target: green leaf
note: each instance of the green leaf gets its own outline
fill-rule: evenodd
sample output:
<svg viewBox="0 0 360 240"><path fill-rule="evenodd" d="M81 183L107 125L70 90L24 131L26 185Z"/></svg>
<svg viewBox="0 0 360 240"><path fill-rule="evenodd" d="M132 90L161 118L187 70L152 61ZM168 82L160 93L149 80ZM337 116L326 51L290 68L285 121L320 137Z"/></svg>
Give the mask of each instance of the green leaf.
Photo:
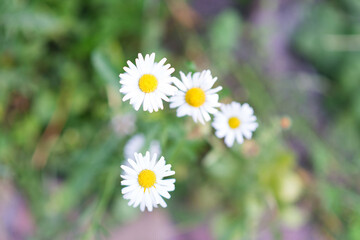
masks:
<svg viewBox="0 0 360 240"><path fill-rule="evenodd" d="M110 63L109 59L103 53L98 50L96 50L92 53L91 57L92 63L96 71L107 84L109 84L114 87L118 87L118 82L119 78L117 73L113 68Z"/></svg>

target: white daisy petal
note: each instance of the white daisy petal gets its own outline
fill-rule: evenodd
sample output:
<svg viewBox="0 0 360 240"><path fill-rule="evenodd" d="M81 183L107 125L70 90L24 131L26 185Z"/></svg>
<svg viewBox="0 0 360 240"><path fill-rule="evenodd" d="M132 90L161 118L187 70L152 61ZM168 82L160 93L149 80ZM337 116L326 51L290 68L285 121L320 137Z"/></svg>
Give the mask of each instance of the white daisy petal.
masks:
<svg viewBox="0 0 360 240"><path fill-rule="evenodd" d="M225 144L229 147L231 147L233 145L235 138L235 133L232 131L230 131L225 137Z"/></svg>
<svg viewBox="0 0 360 240"><path fill-rule="evenodd" d="M248 129L244 129L241 131L243 136L247 139L251 139L252 135L252 132Z"/></svg>
<svg viewBox="0 0 360 240"><path fill-rule="evenodd" d="M170 199L171 197L169 193L161 186L160 185L156 185L156 188L159 194L165 198Z"/></svg>
<svg viewBox="0 0 360 240"><path fill-rule="evenodd" d="M175 174L175 171L168 171L164 173L163 176L164 177L166 177L171 176Z"/></svg>
<svg viewBox="0 0 360 240"><path fill-rule="evenodd" d="M122 189L122 194L127 194L125 193L131 192L135 190L136 190L137 186L136 185L132 185L127 187L126 187Z"/></svg>
<svg viewBox="0 0 360 240"><path fill-rule="evenodd" d="M227 132L223 130L219 130L215 132L215 135L219 138L224 138Z"/></svg>
<svg viewBox="0 0 360 240"><path fill-rule="evenodd" d="M240 144L242 144L244 140L244 136L247 139L251 139L253 133L256 129L258 127L258 123L256 122L256 118L253 114L254 110L246 103L242 105L236 102L233 102L229 104L224 104L220 106L221 111L216 112L214 115L214 120L212 125L215 130L215 135L219 138L224 138L225 144L229 147L233 146L235 140Z"/></svg>
<svg viewBox="0 0 360 240"><path fill-rule="evenodd" d="M200 111L205 120L206 121L210 121L211 119L210 115L209 114L204 108L200 107Z"/></svg>
<svg viewBox="0 0 360 240"><path fill-rule="evenodd" d="M240 133L236 133L235 137L236 135L236 141L240 144L242 144L244 140L243 135Z"/></svg>
<svg viewBox="0 0 360 240"><path fill-rule="evenodd" d="M177 117L181 117L187 115L188 111L189 111L190 107L184 104L180 106L179 107L177 111ZM170 106L171 108L171 105Z"/></svg>
<svg viewBox="0 0 360 240"><path fill-rule="evenodd" d="M135 205L137 198L137 197L141 192L141 187L139 186L137 186L135 190L131 192L130 191L128 196L127 197L125 193L124 198L125 199L130 199L129 203L128 204L129 206L134 205Z"/></svg>
<svg viewBox="0 0 360 240"><path fill-rule="evenodd" d="M157 105L158 105L160 109L163 109L163 104L160 96L155 96L155 100Z"/></svg>
<svg viewBox="0 0 360 240"><path fill-rule="evenodd" d="M145 209L145 201L141 201L140 204L140 210L143 212Z"/></svg>
<svg viewBox="0 0 360 240"><path fill-rule="evenodd" d="M174 179L165 179L167 180L162 180L158 183L168 191L173 191L175 187L174 185L175 181L176 180ZM172 180L173 180L174 180L173 182Z"/></svg>
<svg viewBox="0 0 360 240"><path fill-rule="evenodd" d="M149 94L145 94L144 98L143 107L143 111L149 111L150 113L150 105Z"/></svg>
<svg viewBox="0 0 360 240"><path fill-rule="evenodd" d="M169 199L171 197L169 192L175 190L175 179L162 179L175 174L175 172L171 170L171 165L166 163L164 157L160 157L157 161L157 153L152 154L148 151L144 156L138 153L134 153L135 161L131 159L127 159L130 167L123 165L121 167L124 171L124 175L121 175L124 180L120 181L122 185L125 186L122 190L123 198L129 200L128 206L139 207L141 211L145 211L145 209L151 212L154 208L158 207L158 204L163 207L167 206L163 198ZM147 58L146 55L144 61L151 59L151 56Z"/></svg>
<svg viewBox="0 0 360 240"><path fill-rule="evenodd" d="M131 175L120 175L121 177L122 178L126 180L131 180L135 178L135 176Z"/></svg>
<svg viewBox="0 0 360 240"><path fill-rule="evenodd" d="M139 206L139 205L143 200L143 190L141 187L137 189L137 194L132 196L134 198L130 199L132 201L133 199L134 203L133 206L134 208L138 206Z"/></svg>
<svg viewBox="0 0 360 240"><path fill-rule="evenodd" d="M212 114L216 113L215 107L219 107L221 105L218 101L219 97L217 93L223 88L221 86L211 89L211 88L218 78L213 78L209 70L205 70L201 72L197 72L193 74L189 73L186 75L182 72L180 72L181 81L179 80L174 80L175 84L179 89L174 96L170 98L170 108L177 108L177 116L180 117L187 115L192 117L195 122L199 122L203 124L206 122L211 120L209 113Z"/></svg>
<svg viewBox="0 0 360 240"><path fill-rule="evenodd" d="M150 193L152 193L155 199L156 203L161 205L163 208L167 207L167 205L165 201L163 199L159 194L157 191L153 191Z"/></svg>
<svg viewBox="0 0 360 240"><path fill-rule="evenodd" d="M207 93L208 94L213 94L218 92L222 90L222 86L219 86L213 89L207 90L206 94Z"/></svg>
<svg viewBox="0 0 360 240"><path fill-rule="evenodd" d="M137 96L136 101L135 99L134 106L133 104L135 110L138 111L144 99L145 95L143 92L142 94L139 95L141 96Z"/></svg>
<svg viewBox="0 0 360 240"><path fill-rule="evenodd" d="M182 82L178 79L174 77L173 80L174 83L176 87L180 89L180 90L185 92L187 90L183 82Z"/></svg>
<svg viewBox="0 0 360 240"><path fill-rule="evenodd" d="M152 187L150 190L149 188L149 193L152 205L154 208L157 208L158 201L156 200L153 189Z"/></svg>
<svg viewBox="0 0 360 240"><path fill-rule="evenodd" d="M165 161L164 157L161 157L154 167L154 171L155 170L161 169L165 167Z"/></svg>
<svg viewBox="0 0 360 240"><path fill-rule="evenodd" d="M132 179L130 180L125 180L121 181L121 184L124 185L131 185L137 182L135 181L137 180Z"/></svg>
<svg viewBox="0 0 360 240"><path fill-rule="evenodd" d="M167 59L165 58L163 58L158 64L159 66L163 66ZM155 55L153 52L154 56L155 56Z"/></svg>
<svg viewBox="0 0 360 240"><path fill-rule="evenodd" d="M124 165L121 166L121 167L126 173L128 175L132 176L137 175L136 171L135 171L132 169Z"/></svg>
<svg viewBox="0 0 360 240"><path fill-rule="evenodd" d="M150 194L147 190L144 195L145 204L148 210L149 211L151 212L153 208L153 204L151 199Z"/></svg>

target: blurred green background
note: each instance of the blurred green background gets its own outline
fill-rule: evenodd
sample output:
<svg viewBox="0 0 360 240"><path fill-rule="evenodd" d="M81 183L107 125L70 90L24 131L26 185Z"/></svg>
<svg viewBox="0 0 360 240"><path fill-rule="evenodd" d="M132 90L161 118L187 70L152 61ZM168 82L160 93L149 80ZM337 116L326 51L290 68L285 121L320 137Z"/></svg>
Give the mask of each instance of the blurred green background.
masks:
<svg viewBox="0 0 360 240"><path fill-rule="evenodd" d="M360 23L360 4L358 0L331 1L241 0L195 0L189 1L125 0L62 0L1 0L0 8L0 239L277 239L360 239ZM128 60L134 61L139 52L144 54L155 52L157 61L165 56L176 70L174 75L179 77L178 71L188 72L210 69L224 89L220 93L221 102L226 103L233 100L252 104L260 125L253 139L229 149L214 135L210 125L194 124L191 118L176 118L175 110L166 110L152 114L134 111L130 105L121 101L118 75ZM143 133L143 143L136 147L143 153L155 139L160 142L161 152L176 172L176 189L168 203L168 208L148 214L127 206L121 195L120 170L128 140ZM164 223L156 225L155 216L165 216ZM142 237L137 234L152 224L148 234ZM172 234L155 235L168 229Z"/></svg>

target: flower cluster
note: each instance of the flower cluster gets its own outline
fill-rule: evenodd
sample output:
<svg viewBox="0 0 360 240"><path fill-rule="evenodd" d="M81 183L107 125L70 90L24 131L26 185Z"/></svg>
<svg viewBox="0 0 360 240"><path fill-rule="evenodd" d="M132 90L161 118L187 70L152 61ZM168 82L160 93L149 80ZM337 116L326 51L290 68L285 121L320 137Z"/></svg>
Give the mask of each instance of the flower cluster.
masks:
<svg viewBox="0 0 360 240"><path fill-rule="evenodd" d="M129 101L137 112L142 105L143 110L152 113L164 108L163 101L169 102L170 109L176 108L176 114L178 117L191 116L195 122L199 122L203 124L211 120L211 115L215 116L211 125L215 130L215 135L219 138L224 138L224 142L228 147L232 147L235 141L240 144L246 139L251 139L253 133L258 126L254 113L253 108L246 103L242 104L235 102L228 104L220 104L218 92L222 90L221 86L214 87L218 77L213 77L210 70L205 70L201 72L191 73L186 74L180 71L180 80L172 75L175 70L169 64L165 64L167 59L164 58L158 62L155 61L155 53L145 55L139 54L134 65L131 61L127 61L128 67L124 67L125 73L119 74L121 87L120 92L124 95L122 101ZM174 174L174 171L170 171L171 165L166 163L162 156L158 162L156 153L151 157L149 151L143 156L135 152L135 161L129 158L128 162L130 166L121 165L124 172L122 184L127 186L122 191L125 199L130 199L129 204L135 207L139 206L142 211L146 208L150 211L159 204L163 207L167 206L162 197L170 198L169 191L173 191L175 179L163 179L163 178Z"/></svg>

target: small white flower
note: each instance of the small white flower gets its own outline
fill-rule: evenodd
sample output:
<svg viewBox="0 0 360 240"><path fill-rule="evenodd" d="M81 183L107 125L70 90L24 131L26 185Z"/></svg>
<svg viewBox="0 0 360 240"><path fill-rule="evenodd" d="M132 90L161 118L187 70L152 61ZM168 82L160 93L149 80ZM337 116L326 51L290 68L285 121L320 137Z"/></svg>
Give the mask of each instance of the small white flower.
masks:
<svg viewBox="0 0 360 240"><path fill-rule="evenodd" d="M122 136L128 135L134 132L135 130L136 115L128 113L123 115L119 114L115 116L111 119L111 126L117 135Z"/></svg>
<svg viewBox="0 0 360 240"><path fill-rule="evenodd" d="M170 64L164 65L166 58L163 58L159 63L155 62L155 53L147 54L144 59L139 52L138 57L135 61L136 65L134 65L131 61L127 61L128 67L124 67L125 73L119 74L121 87L119 91L125 95L122 100L126 101L130 99L130 105L131 103L137 112L143 103L143 110L151 112L156 111L160 108L163 109L163 105L162 100L169 102L168 96L173 95L177 90L177 88L171 85L175 78L170 75L174 72L174 68L170 68Z"/></svg>
<svg viewBox="0 0 360 240"><path fill-rule="evenodd" d="M142 134L140 133L133 136L127 141L124 147L124 155L125 159L132 158L134 152L140 152L143 148L145 145L146 140L144 134ZM155 153L159 155L161 155L161 149L160 142L156 140L152 140L150 143L149 150L150 154L154 154Z"/></svg>
<svg viewBox="0 0 360 240"><path fill-rule="evenodd" d="M235 139L240 145L244 141L243 137L250 140L252 136L252 132L254 132L258 126L258 124L256 121L256 117L254 114L253 108L246 103L242 105L236 102L233 102L229 104L221 104L221 111L217 112L214 116L214 120L212 124L216 131L215 134L218 138L225 138L225 144L229 147L233 146Z"/></svg>
<svg viewBox="0 0 360 240"><path fill-rule="evenodd" d="M159 203L164 209L167 205L163 199L163 198L170 199L169 191L174 191L175 187L175 179L162 179L175 174L175 172L171 170L171 165L166 163L164 157L161 157L157 162L157 154L153 154L151 158L149 151L147 151L144 157L139 153L134 153L135 161L129 158L128 160L130 167L121 164L121 168L125 171L125 174L120 176L124 179L121 183L124 187L122 190L123 198L129 200L128 205L137 208L140 204L140 210L144 211L146 206L148 211L152 211L154 206L155 208Z"/></svg>
<svg viewBox="0 0 360 240"><path fill-rule="evenodd" d="M177 116L180 117L187 115L191 116L195 122L199 121L203 124L211 119L209 113L212 114L216 113L217 111L216 107L220 107L219 98L217 92L223 88L220 86L212 89L212 87L216 81L217 77L213 78L209 69L203 71L194 73L192 77L190 72L187 76L182 72L180 72L182 82L181 80L175 79L174 80L175 85L180 89L174 96L170 98L170 108L177 108Z"/></svg>

